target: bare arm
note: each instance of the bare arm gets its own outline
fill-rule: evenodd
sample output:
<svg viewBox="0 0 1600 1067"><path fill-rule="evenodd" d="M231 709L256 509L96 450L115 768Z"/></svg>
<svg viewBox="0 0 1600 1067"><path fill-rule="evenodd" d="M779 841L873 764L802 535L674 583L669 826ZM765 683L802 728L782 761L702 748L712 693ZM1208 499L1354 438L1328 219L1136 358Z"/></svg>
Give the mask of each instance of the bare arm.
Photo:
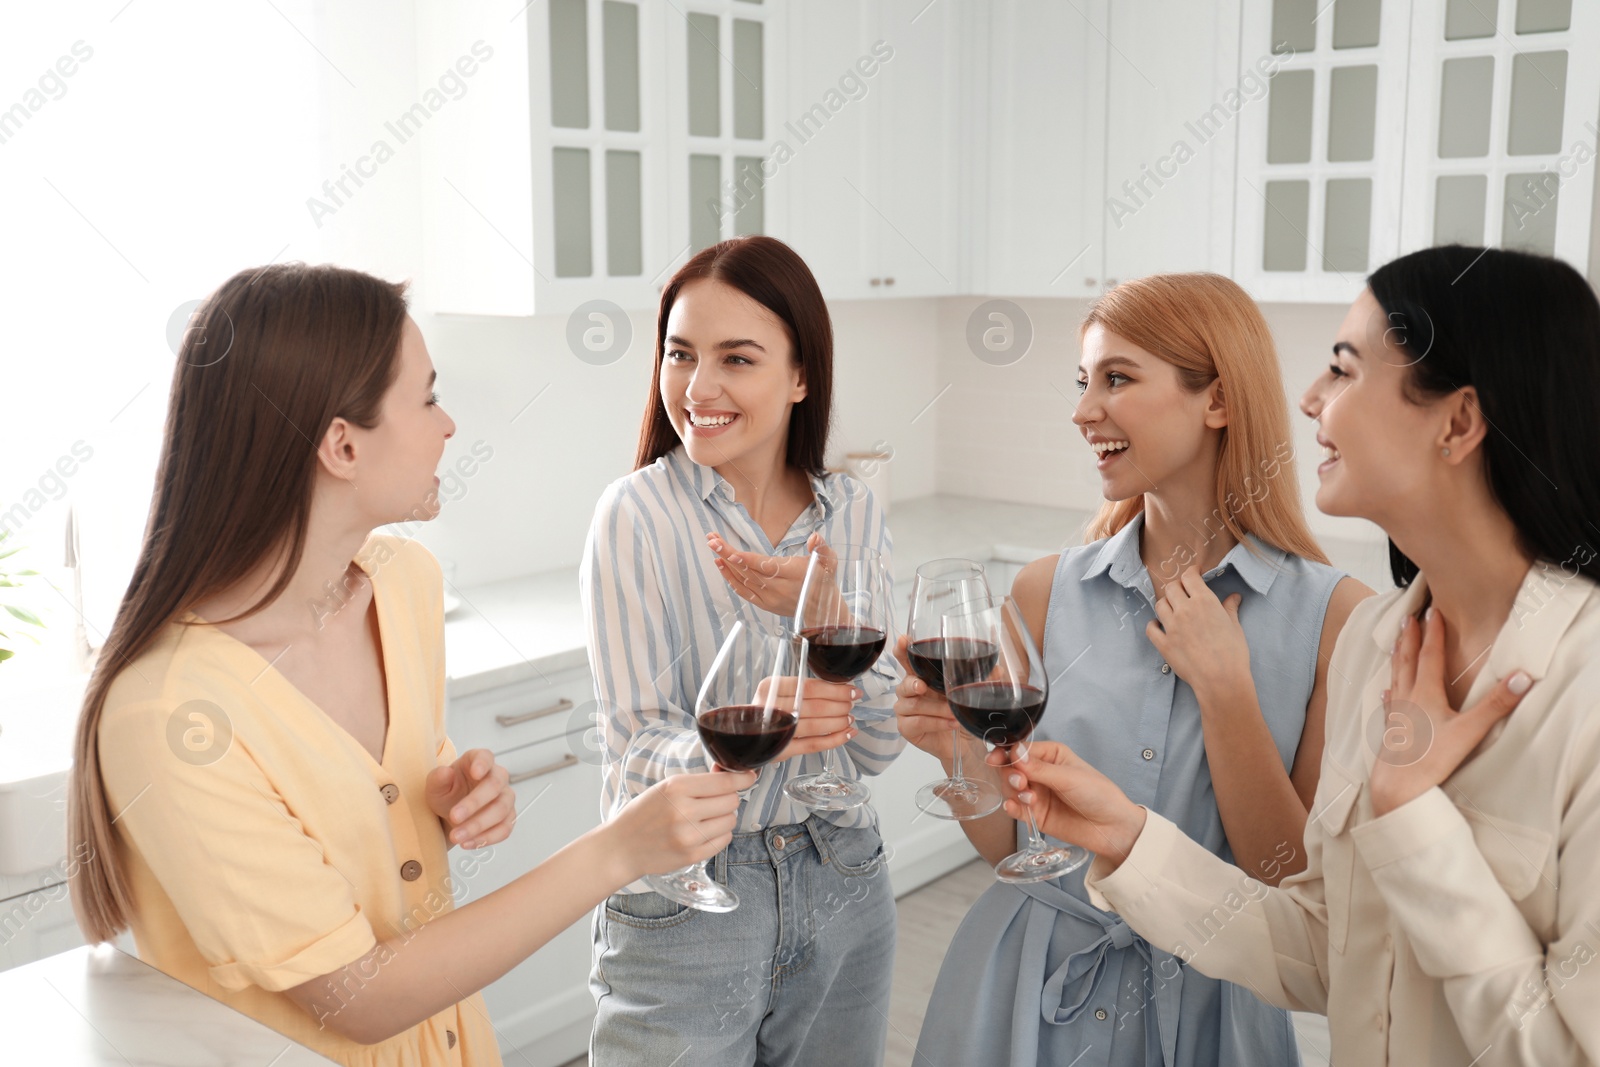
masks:
<svg viewBox="0 0 1600 1067"><path fill-rule="evenodd" d="M1347 577L1338 584L1330 600L1319 641L1314 688L1306 709L1302 735L1291 772L1283 772L1277 747L1263 717L1252 678L1247 671L1218 683L1194 687L1200 705L1207 756L1222 824L1239 867L1270 886L1306 868L1303 839L1306 819L1316 790L1323 746L1328 664L1337 636L1355 605L1373 592L1354 578Z"/></svg>
<svg viewBox="0 0 1600 1067"><path fill-rule="evenodd" d="M338 970L285 990L285 994L319 1023L360 1044L374 1044L405 1031L494 982L621 887L646 874L665 872L714 855L730 841L738 800L736 790L754 784L753 773L680 774L657 784L624 807L611 821L587 833L505 887L378 944L364 956Z"/></svg>

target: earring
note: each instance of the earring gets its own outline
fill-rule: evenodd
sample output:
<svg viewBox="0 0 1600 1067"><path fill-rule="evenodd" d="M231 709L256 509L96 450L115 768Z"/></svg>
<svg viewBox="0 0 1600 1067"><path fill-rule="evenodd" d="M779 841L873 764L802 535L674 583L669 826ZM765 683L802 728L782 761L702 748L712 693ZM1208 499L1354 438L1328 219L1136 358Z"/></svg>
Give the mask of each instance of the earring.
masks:
<svg viewBox="0 0 1600 1067"><path fill-rule="evenodd" d="M1451 453L1449 447L1444 447L1441 451L1442 457L1449 457Z"/></svg>

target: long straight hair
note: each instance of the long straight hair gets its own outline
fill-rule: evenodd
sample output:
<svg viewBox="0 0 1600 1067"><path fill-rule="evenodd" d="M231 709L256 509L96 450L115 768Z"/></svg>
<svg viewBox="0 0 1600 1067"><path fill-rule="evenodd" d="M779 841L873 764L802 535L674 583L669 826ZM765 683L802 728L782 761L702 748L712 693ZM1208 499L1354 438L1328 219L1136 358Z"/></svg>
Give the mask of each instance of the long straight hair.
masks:
<svg viewBox="0 0 1600 1067"><path fill-rule="evenodd" d="M649 465L681 444L659 392L669 314L682 288L691 281L713 279L737 289L776 315L786 326L807 393L791 410L786 445L786 464L809 474L823 475L831 415L833 339L828 308L813 274L798 254L783 242L760 234L727 240L703 249L682 266L663 289L659 305L652 377L635 460L635 470Z"/></svg>
<svg viewBox="0 0 1600 1067"><path fill-rule="evenodd" d="M1228 424L1222 428L1215 481L1217 507L1205 525L1215 521L1253 552L1246 533L1293 555L1323 563L1328 560L1306 524L1301 507L1285 390L1271 332L1254 301L1235 282L1212 272L1156 275L1119 284L1095 301L1082 324L1080 335L1096 324L1176 367L1182 387L1195 394L1219 379L1228 410ZM1091 542L1117 533L1145 509L1143 493L1125 500L1104 502L1088 527L1085 540Z"/></svg>
<svg viewBox="0 0 1600 1067"><path fill-rule="evenodd" d="M69 870L71 895L79 925L91 943L110 940L127 927L133 906L128 876L119 859L99 760L98 729L108 692L119 673L153 645L167 626L204 599L237 584L267 559L283 560L282 572L258 602L227 622L251 616L268 606L287 588L305 548L317 467L316 443L336 416L369 429L377 425L383 396L399 372L398 352L406 316L405 287L358 272L329 266L286 264L239 272L203 303L180 347L148 520L136 566L91 676L77 726L68 814L70 855L82 859Z"/></svg>
<svg viewBox="0 0 1600 1067"><path fill-rule="evenodd" d="M1525 252L1446 245L1418 251L1392 261L1371 274L1368 287L1387 316L1387 335L1411 357L1402 395L1418 405L1472 385L1488 428L1483 442L1484 470L1492 495L1509 516L1524 551L1533 558L1572 566L1589 577L1600 581L1600 462L1600 301L1583 276L1565 262ZM1409 586L1419 568L1389 541L1390 571L1397 586Z"/></svg>

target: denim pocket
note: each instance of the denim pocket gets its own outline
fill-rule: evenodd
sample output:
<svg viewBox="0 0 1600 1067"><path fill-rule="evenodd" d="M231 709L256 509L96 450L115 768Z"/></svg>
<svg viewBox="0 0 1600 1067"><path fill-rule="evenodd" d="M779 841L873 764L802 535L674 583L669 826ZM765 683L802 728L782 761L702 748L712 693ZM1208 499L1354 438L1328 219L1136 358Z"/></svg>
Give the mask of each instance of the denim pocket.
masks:
<svg viewBox="0 0 1600 1067"><path fill-rule="evenodd" d="M640 929L658 929L676 926L687 921L695 915L696 909L672 901L654 892L631 893L616 893L606 900L605 913L607 920Z"/></svg>
<svg viewBox="0 0 1600 1067"><path fill-rule="evenodd" d="M834 828L825 840L831 863L840 874L849 877L869 876L875 874L883 865L885 857L884 843L878 831L871 826L857 829Z"/></svg>

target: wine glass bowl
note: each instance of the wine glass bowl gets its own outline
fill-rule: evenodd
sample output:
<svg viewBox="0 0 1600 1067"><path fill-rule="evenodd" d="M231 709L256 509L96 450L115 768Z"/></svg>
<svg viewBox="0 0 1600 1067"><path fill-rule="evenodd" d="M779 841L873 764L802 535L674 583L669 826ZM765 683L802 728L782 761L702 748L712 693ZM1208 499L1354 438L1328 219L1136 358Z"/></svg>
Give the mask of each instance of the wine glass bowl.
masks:
<svg viewBox="0 0 1600 1067"><path fill-rule="evenodd" d="M992 660L987 654L945 660L946 696L956 721L970 734L996 747L1014 750L1021 748L1034 732L1049 700L1049 682L1046 669L1016 601L1008 596L1001 600L983 599L962 604L942 617L942 635L946 641L972 642L995 649ZM1027 810L1029 837L1024 848L996 864L996 878L1010 883L1032 883L1060 877L1087 863L1091 855L1079 846L1053 847L1041 836L1031 810Z"/></svg>
<svg viewBox="0 0 1600 1067"><path fill-rule="evenodd" d="M871 547L850 545L822 546L811 553L793 621L799 636L805 643L807 668L813 677L839 684L849 684L870 670L884 651L891 630L887 576L881 554ZM784 786L787 796L816 810L840 811L860 807L870 800L870 790L860 782L839 776L834 749L823 751L823 771L794 778Z"/></svg>
<svg viewBox="0 0 1600 1067"><path fill-rule="evenodd" d="M762 629L740 620L734 623L717 654L696 698L696 730L706 751L716 766L725 770L757 771L781 754L793 738L798 724L798 706L804 690L804 643L788 635ZM655 892L679 903L708 912L728 912L739 907L735 891L715 881L704 862L664 875L648 876L645 880Z"/></svg>
<svg viewBox="0 0 1600 1067"><path fill-rule="evenodd" d="M977 657L979 674L988 674L998 653L993 646L968 638L945 639L942 630L942 613L968 602L987 600L991 596L982 564L966 559L948 558L929 561L918 568L912 589L907 627L907 658L912 671L935 693L946 693L946 660ZM1003 798L993 783L963 774L963 738L952 732L951 774L924 786L916 793L918 811L935 817L962 821L984 817L999 809Z"/></svg>

